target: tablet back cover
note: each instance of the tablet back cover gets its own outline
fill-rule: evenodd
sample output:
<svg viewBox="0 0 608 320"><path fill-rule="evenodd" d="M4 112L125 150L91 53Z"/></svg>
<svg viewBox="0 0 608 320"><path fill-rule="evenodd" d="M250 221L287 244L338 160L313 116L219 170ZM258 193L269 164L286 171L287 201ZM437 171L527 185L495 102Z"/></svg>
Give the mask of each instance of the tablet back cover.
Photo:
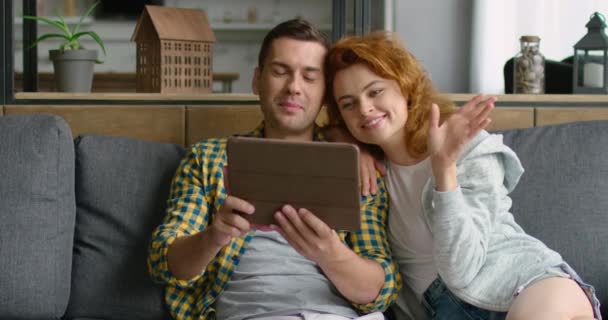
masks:
<svg viewBox="0 0 608 320"><path fill-rule="evenodd" d="M311 142L296 142L274 139L235 137L228 139L227 151L228 155L228 178L229 194L251 202L257 210L249 219L252 223L264 225L275 223L273 215L283 204L290 204L297 208L305 208L309 210L331 227L340 230L356 230L360 228L360 197L358 151L355 146L345 143Z"/></svg>

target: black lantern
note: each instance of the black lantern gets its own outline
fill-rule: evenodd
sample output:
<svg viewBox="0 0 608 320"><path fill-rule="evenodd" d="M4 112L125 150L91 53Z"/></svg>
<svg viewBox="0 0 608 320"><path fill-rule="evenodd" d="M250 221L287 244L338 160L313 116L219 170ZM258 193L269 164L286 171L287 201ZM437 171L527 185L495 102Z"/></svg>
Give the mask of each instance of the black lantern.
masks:
<svg viewBox="0 0 608 320"><path fill-rule="evenodd" d="M608 94L608 37L605 33L606 23L604 17L596 11L587 24L588 32L582 39L575 44L574 49L573 88L573 93L594 94Z"/></svg>

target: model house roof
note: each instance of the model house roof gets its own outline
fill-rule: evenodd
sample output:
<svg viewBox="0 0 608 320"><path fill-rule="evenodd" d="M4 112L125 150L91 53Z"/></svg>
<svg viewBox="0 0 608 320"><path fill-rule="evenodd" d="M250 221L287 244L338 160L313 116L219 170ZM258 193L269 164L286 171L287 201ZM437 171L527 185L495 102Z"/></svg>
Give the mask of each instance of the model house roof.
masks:
<svg viewBox="0 0 608 320"><path fill-rule="evenodd" d="M210 25L205 10L146 5L142 13L138 19L131 41L137 41L153 37L162 40L176 40L206 42L215 42L216 38Z"/></svg>

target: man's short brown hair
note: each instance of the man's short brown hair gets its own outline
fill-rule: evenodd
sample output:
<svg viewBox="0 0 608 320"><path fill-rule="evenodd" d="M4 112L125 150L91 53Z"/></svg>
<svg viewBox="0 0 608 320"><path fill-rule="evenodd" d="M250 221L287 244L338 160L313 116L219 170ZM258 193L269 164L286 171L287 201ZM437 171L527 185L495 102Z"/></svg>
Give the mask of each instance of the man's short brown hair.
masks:
<svg viewBox="0 0 608 320"><path fill-rule="evenodd" d="M258 59L258 68L263 68L264 63L273 41L279 38L285 37L297 40L317 42L323 45L327 49L329 49L329 43L326 36L309 22L306 20L300 18L296 18L280 23L271 30L268 33L263 40Z"/></svg>

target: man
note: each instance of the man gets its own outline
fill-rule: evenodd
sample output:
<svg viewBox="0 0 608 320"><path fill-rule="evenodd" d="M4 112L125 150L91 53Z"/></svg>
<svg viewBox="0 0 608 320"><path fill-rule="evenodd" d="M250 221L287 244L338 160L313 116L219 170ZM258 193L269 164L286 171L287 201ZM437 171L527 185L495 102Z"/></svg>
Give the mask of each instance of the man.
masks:
<svg viewBox="0 0 608 320"><path fill-rule="evenodd" d="M386 194L383 186L376 196L362 197L362 229L351 233L334 231L309 211L286 205L275 215L276 227L268 231L255 230L242 215L253 214L256 210L250 203L226 194L223 175L227 162L225 148L227 139L208 139L192 146L179 167L172 183L166 218L153 234L148 261L151 276L166 284L166 302L175 319L321 319L331 314L334 320L353 318L361 314L385 310L394 300L402 284L391 258L384 229L387 216ZM252 83L253 92L259 95L265 121L247 136L303 141L320 140L321 136L314 122L322 105L325 87L323 64L328 45L324 37L306 21L297 19L278 24L264 39Z"/></svg>

